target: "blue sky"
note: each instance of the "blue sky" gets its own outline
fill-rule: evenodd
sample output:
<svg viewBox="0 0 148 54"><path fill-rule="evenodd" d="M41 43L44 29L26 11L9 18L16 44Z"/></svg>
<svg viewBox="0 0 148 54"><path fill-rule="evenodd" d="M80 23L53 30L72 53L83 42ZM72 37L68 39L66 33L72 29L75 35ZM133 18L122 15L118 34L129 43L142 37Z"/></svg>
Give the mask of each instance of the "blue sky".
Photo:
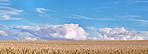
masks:
<svg viewBox="0 0 148 54"><path fill-rule="evenodd" d="M0 24L8 27L12 26L37 26L52 25L56 25L73 24L77 24L84 29L85 32L89 33L89 36L99 36L95 34L99 32L97 31L102 28L120 28L124 27L127 31L142 31L146 33L148 30L148 1L146 0L0 0ZM146 36L145 36L144 37L148 37ZM144 35L146 35L145 33ZM148 38L144 38L146 39Z"/></svg>

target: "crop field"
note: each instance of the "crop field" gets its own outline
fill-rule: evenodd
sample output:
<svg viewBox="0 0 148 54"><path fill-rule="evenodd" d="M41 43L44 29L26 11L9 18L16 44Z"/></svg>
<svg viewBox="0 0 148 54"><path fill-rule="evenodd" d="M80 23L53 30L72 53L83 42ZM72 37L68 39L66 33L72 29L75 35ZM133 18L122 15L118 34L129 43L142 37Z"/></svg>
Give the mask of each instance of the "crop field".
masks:
<svg viewBox="0 0 148 54"><path fill-rule="evenodd" d="M127 40L125 41L0 41L0 54L148 54L148 40Z"/></svg>

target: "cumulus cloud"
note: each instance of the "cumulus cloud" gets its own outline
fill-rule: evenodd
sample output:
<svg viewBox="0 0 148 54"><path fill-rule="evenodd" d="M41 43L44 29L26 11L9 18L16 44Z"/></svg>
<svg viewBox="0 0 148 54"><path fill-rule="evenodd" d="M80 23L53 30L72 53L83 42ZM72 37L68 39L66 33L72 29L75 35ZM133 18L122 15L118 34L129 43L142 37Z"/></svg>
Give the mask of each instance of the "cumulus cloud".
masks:
<svg viewBox="0 0 148 54"><path fill-rule="evenodd" d="M148 31L137 31L139 32L141 36L143 36L146 41L148 38Z"/></svg>
<svg viewBox="0 0 148 54"><path fill-rule="evenodd" d="M29 33L25 32L18 32L17 35L16 39L15 37L16 40L29 41L33 41L40 40L40 38L33 35Z"/></svg>
<svg viewBox="0 0 148 54"><path fill-rule="evenodd" d="M12 29L17 29L21 31L22 32L27 32L35 36L39 37L43 39L49 40L52 39L59 40L63 39L64 41L64 39L79 40L83 40L87 39L88 33L85 32L83 28L79 27L78 24L66 24L62 25L54 25L40 26L33 27L29 26L17 26Z"/></svg>
<svg viewBox="0 0 148 54"><path fill-rule="evenodd" d="M86 32L84 30L81 26L80 28L78 24L65 24L63 25L54 25L38 26L33 26L35 27L31 26L23 26L9 27L9 29L4 29L0 28L0 40L12 40L27 41L35 41L39 40L37 41L46 40L86 40L89 34ZM3 27L3 25L0 26Z"/></svg>
<svg viewBox="0 0 148 54"><path fill-rule="evenodd" d="M110 40L143 40L143 36L142 38L138 33L139 32L132 31L128 31L124 29L126 28L121 27L123 28L106 28L100 29L98 30L99 34L98 37L99 39Z"/></svg>

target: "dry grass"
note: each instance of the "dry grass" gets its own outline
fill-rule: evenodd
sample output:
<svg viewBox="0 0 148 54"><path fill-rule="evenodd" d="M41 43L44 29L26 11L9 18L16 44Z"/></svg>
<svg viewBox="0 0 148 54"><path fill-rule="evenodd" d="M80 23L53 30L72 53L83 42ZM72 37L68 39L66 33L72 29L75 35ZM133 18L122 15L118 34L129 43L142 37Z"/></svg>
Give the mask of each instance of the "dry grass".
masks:
<svg viewBox="0 0 148 54"><path fill-rule="evenodd" d="M148 54L148 40L133 40L131 41L0 41L0 54Z"/></svg>

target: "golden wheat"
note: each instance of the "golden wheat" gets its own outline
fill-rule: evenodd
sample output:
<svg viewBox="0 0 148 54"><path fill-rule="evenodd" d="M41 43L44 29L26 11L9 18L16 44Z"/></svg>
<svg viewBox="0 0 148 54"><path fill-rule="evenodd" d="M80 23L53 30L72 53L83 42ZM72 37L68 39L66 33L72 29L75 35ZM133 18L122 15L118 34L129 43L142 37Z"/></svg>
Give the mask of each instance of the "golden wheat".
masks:
<svg viewBox="0 0 148 54"><path fill-rule="evenodd" d="M148 40L133 40L131 41L0 41L0 54L148 54Z"/></svg>

